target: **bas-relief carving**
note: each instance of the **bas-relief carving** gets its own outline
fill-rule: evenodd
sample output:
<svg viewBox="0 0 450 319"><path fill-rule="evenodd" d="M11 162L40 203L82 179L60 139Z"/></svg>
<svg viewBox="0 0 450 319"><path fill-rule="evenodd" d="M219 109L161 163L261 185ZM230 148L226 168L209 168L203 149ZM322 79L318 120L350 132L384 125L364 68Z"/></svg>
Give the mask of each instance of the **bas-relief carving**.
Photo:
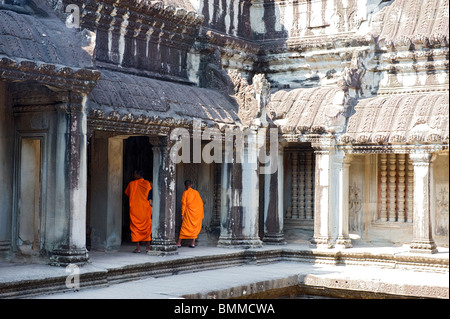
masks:
<svg viewBox="0 0 450 319"><path fill-rule="evenodd" d="M257 74L253 76L251 86L239 71L234 70L229 71L229 75L234 85L234 95L239 105L239 117L244 125L248 125L265 126L270 118L267 113L267 104L269 103L270 93L270 83L263 74Z"/></svg>
<svg viewBox="0 0 450 319"><path fill-rule="evenodd" d="M441 186L437 187L437 193L435 201L436 213L435 221L436 225L436 232L435 230L436 235L445 236L449 236L449 190L448 186Z"/></svg>
<svg viewBox="0 0 450 319"><path fill-rule="evenodd" d="M355 184L349 186L349 231L354 232L362 236L364 228L364 224L362 208L362 199L361 188Z"/></svg>
<svg viewBox="0 0 450 319"><path fill-rule="evenodd" d="M363 56L363 52L359 50L353 50L351 61L349 66L344 68L343 75L342 74L344 85L348 88L354 90L357 98L363 96L363 79L366 72L366 67L364 63Z"/></svg>
<svg viewBox="0 0 450 319"><path fill-rule="evenodd" d="M392 144L430 144L437 143L441 145L448 141L448 116L443 114L448 112L448 93L442 92L440 93L414 94L399 94L383 95L379 97L366 99L359 101L355 108L356 114L350 118L346 133L342 139L345 144L347 140L352 143L357 142L368 144L384 144L384 147L392 148Z"/></svg>
<svg viewBox="0 0 450 319"><path fill-rule="evenodd" d="M366 18L358 16L358 2L355 0L349 0L345 1L340 0L330 1L323 0L313 1L298 1L288 2L275 1L274 5L280 12L280 18L284 23L283 25L290 30L290 37L318 35L331 32L328 29L333 29L334 32L347 32L356 30Z"/></svg>

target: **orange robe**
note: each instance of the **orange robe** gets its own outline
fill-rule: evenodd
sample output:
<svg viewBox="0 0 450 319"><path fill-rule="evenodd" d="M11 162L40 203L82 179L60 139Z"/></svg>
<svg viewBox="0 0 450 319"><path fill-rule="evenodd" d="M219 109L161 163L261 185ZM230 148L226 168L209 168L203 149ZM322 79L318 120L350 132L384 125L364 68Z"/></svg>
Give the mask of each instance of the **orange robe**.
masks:
<svg viewBox="0 0 450 319"><path fill-rule="evenodd" d="M200 196L199 192L191 188L190 188L183 192L181 201L182 209L181 213L184 218L182 224L179 237L181 239L196 239L201 230L202 222L204 217L203 202Z"/></svg>
<svg viewBox="0 0 450 319"><path fill-rule="evenodd" d="M151 241L152 223L151 217L152 213L152 208L150 205L148 198L149 191L152 189L150 183L142 178L130 182L125 191L125 194L129 197L130 219L131 238L132 242L147 241Z"/></svg>

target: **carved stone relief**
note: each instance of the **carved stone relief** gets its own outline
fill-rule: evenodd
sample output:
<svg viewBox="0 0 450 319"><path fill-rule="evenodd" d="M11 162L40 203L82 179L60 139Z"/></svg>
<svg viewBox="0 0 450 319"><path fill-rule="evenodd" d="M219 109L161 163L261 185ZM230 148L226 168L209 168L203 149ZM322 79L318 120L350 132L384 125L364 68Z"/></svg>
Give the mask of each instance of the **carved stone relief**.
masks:
<svg viewBox="0 0 450 319"><path fill-rule="evenodd" d="M355 232L361 236L363 232L363 222L362 207L361 188L354 184L349 187L349 232Z"/></svg>
<svg viewBox="0 0 450 319"><path fill-rule="evenodd" d="M233 70L228 72L234 87L234 95L239 105L239 110L238 114L241 120L244 125L259 125L267 122L267 118L266 107L269 101L270 93L270 83L263 74L257 74L253 77L251 86L239 71Z"/></svg>
<svg viewBox="0 0 450 319"><path fill-rule="evenodd" d="M440 186L438 190L436 197L435 205L436 209L436 235L445 236L449 236L449 188L445 186Z"/></svg>

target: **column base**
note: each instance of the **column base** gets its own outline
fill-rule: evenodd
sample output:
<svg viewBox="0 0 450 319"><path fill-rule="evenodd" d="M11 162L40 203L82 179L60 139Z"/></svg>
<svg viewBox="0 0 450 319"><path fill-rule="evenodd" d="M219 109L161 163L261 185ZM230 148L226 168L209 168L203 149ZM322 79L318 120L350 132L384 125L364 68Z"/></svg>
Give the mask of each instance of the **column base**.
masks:
<svg viewBox="0 0 450 319"><path fill-rule="evenodd" d="M262 246L262 241L258 238L240 238L242 239L237 238L233 239L225 238L219 238L218 242L217 247L222 248L241 248L245 249L254 248L261 248Z"/></svg>
<svg viewBox="0 0 450 319"><path fill-rule="evenodd" d="M346 248L350 248L352 247L351 240L350 238L340 237L338 237L335 244L335 248L346 249Z"/></svg>
<svg viewBox="0 0 450 319"><path fill-rule="evenodd" d="M0 241L0 255L3 254L9 253L11 249L11 242L8 240L4 240L6 241Z"/></svg>
<svg viewBox="0 0 450 319"><path fill-rule="evenodd" d="M330 238L326 236L314 236L312 240L311 241L310 247L312 248L323 249L330 249L334 247L332 242Z"/></svg>
<svg viewBox="0 0 450 319"><path fill-rule="evenodd" d="M266 234L265 236L264 234L263 242L264 244L273 245L285 245L286 243L285 239L283 234Z"/></svg>
<svg viewBox="0 0 450 319"><path fill-rule="evenodd" d="M65 267L70 264L74 264L80 266L81 266L89 262L89 258L87 250L84 248L60 248L52 251L49 264L53 266L60 266Z"/></svg>
<svg viewBox="0 0 450 319"><path fill-rule="evenodd" d="M146 253L149 255L163 256L172 255L177 255L178 253L177 246L176 248L176 243L173 241L156 240L152 240L151 244L150 245L150 250Z"/></svg>
<svg viewBox="0 0 450 319"><path fill-rule="evenodd" d="M434 241L432 240L414 240L410 245L410 252L412 253L433 254L438 252L437 247Z"/></svg>

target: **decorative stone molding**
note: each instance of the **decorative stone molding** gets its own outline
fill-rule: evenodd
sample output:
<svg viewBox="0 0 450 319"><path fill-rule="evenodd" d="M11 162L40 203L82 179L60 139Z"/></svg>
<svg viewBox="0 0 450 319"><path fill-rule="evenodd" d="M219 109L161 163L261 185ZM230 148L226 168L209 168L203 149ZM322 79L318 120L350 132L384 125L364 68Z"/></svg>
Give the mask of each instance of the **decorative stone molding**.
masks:
<svg viewBox="0 0 450 319"><path fill-rule="evenodd" d="M107 20L111 15L111 10L116 10L117 18L127 12L131 19L136 23L142 22L144 24L148 20L159 19L163 21L180 25L193 26L198 26L202 24L204 20L203 16L194 11L189 11L184 8L178 8L172 5L166 5L161 1L120 0L120 1L109 0L97 1L85 1L76 0L72 1L63 1L68 4L76 4L83 8L82 15L82 19L89 23L89 21L96 22L103 20Z"/></svg>
<svg viewBox="0 0 450 319"><path fill-rule="evenodd" d="M18 81L22 82L29 81L35 81L47 86L60 88L79 93L89 93L95 86L100 77L100 72L96 70L81 69L57 66L52 64L38 63L38 62L22 60L22 61L12 59L5 57L0 57L0 78L10 81Z"/></svg>
<svg viewBox="0 0 450 319"><path fill-rule="evenodd" d="M433 93L409 95L405 94L397 95L383 96L361 100L355 107L356 113L350 117L346 132L339 138L339 142L343 144L352 144L355 148L359 144L378 144L390 147L393 143L398 144L441 144L444 148L448 141L448 132L446 128L448 125L448 91L444 93Z"/></svg>

